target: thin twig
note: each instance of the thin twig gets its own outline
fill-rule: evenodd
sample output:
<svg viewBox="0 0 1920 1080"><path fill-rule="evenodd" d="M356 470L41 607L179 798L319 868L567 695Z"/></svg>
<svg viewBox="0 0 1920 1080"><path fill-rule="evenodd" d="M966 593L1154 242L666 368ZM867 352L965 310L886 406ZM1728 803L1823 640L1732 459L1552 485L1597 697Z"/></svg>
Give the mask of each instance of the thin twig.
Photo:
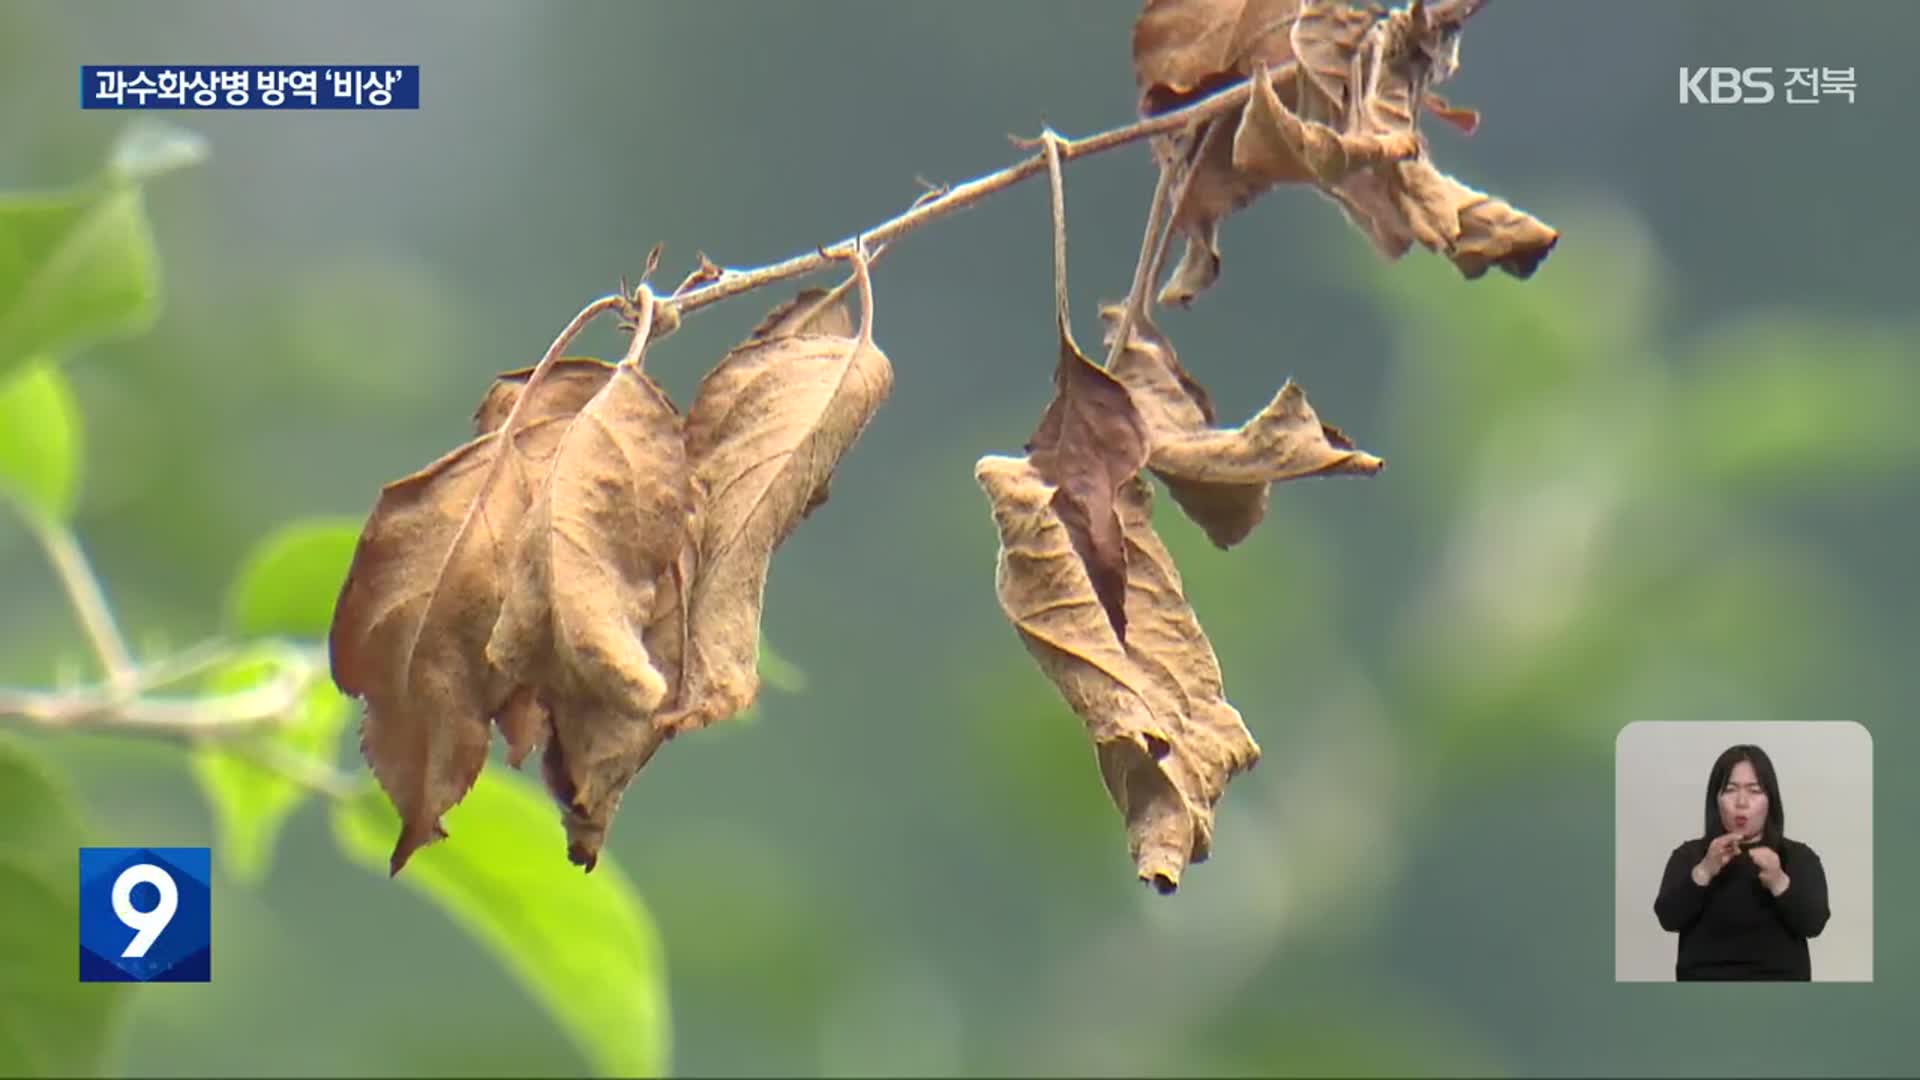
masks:
<svg viewBox="0 0 1920 1080"><path fill-rule="evenodd" d="M904 213L859 233L872 245L886 244L929 222L972 205L1004 189L1048 170L1045 149L1014 165L955 186L936 196L921 200ZM1251 82L1241 81L1183 108L1076 140L1058 139L1056 149L1062 162L1097 154L1140 140L1181 129L1208 118L1243 106L1250 96ZM719 280L663 301L679 317L721 301L774 283L820 270L834 262L846 260L856 240L851 237L768 266L742 271L724 270Z"/></svg>
<svg viewBox="0 0 1920 1080"><path fill-rule="evenodd" d="M0 718L13 717L49 729L101 729L172 736L219 734L257 730L278 723L295 707L314 679L317 667L303 659L288 664L278 677L264 685L233 693L191 697L139 697L138 685L159 683L144 672L135 670L125 683L62 691L0 690Z"/></svg>
<svg viewBox="0 0 1920 1080"><path fill-rule="evenodd" d="M129 685L133 680L136 668L129 649L115 622L98 579L72 532L32 507L21 505L22 514L30 530L45 551L85 632L108 684L118 687Z"/></svg>

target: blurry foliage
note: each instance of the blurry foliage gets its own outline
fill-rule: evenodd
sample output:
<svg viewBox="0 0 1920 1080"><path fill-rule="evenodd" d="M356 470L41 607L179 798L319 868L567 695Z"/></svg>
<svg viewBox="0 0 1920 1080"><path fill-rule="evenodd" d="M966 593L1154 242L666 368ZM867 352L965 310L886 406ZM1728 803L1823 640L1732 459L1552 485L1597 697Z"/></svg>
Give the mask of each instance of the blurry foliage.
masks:
<svg viewBox="0 0 1920 1080"><path fill-rule="evenodd" d="M183 132L136 126L123 136L101 178L52 197L0 197L0 502L24 516L37 535L76 547L66 524L77 501L82 450L81 415L55 361L76 345L141 330L153 319L160 292L158 267L142 205L140 181L200 159L201 141ZM192 730L191 769L214 813L223 869L236 883L257 888L267 879L284 822L315 789L334 797L337 838L346 857L385 872L383 849L392 831L388 807L376 797L343 791L336 767L353 706L326 679L312 642L324 635L357 538L358 523L311 518L285 524L243 560L228 590L226 625L238 640L199 682L201 704L234 707L253 699L277 703L293 686L291 709L257 730ZM465 846L439 849L408 880L489 948L550 1012L598 1070L610 1075L656 1075L667 1071L668 1031L662 952L650 914L616 866L605 864L590 878L534 854L551 846L559 822L548 799L516 777L483 782L456 821L484 823ZM98 1072L120 1053L109 1033L126 987L79 983L72 932L78 921L74 855L83 833L56 778L21 744L0 741L0 946L0 1075ZM791 689L805 684L798 669L777 659L773 682ZM139 657L144 664L180 663L180 657Z"/></svg>
<svg viewBox="0 0 1920 1080"><path fill-rule="evenodd" d="M246 635L281 635L313 639L324 638L331 621L333 604L358 539L359 522L343 519L302 519L286 524L258 544L237 572L228 599L228 624L234 632Z"/></svg>
<svg viewBox="0 0 1920 1080"><path fill-rule="evenodd" d="M144 209L141 183L155 175L196 162L204 151L198 137L155 126L137 126L124 135L102 173L67 190L52 193L0 195L0 377L36 355L135 333L150 326L159 305L158 259Z"/></svg>
<svg viewBox="0 0 1920 1080"><path fill-rule="evenodd" d="M463 803L447 816L449 834L465 833L461 843L440 843L417 853L401 880L436 903L492 951L554 1016L601 1075L652 1076L667 1072L669 1034L663 950L649 912L619 868L605 860L589 875L551 857L557 827L550 799L534 784L496 769L485 772ZM338 804L332 818L345 853L368 870L385 874L398 819L391 806L375 792Z"/></svg>
<svg viewBox="0 0 1920 1080"><path fill-rule="evenodd" d="M1363 268L1360 283L1382 301L1401 337L1390 426L1403 445L1395 465L1419 464L1423 493L1410 495L1407 535L1430 540L1416 563L1427 569L1399 619L1399 663L1379 674L1417 749L1446 783L1459 785L1565 740L1610 747L1627 702L1645 700L1644 678L1678 668L1737 683L1787 716L1836 678L1871 677L1873 640L1857 605L1814 549L1781 539L1766 514L1795 493L1871 487L1920 464L1920 441L1899 405L1920 395L1920 371L1903 361L1920 352L1914 328L1865 326L1777 311L1741 316L1695 340L1668 341L1658 300L1671 289L1650 237L1632 215L1596 202L1556 218L1583 241L1518 298L1513 287L1469 289L1425 267Z"/></svg>
<svg viewBox="0 0 1920 1080"><path fill-rule="evenodd" d="M75 931L79 923L76 849L87 840L68 792L58 778L15 741L0 735L0 913L0 1070L0 1075L82 1075L101 1069L127 988L116 985L79 983Z"/></svg>
<svg viewBox="0 0 1920 1080"><path fill-rule="evenodd" d="M0 380L0 491L12 497L26 510L59 522L71 517L78 494L80 467L81 421L72 392L58 369L48 362L35 361Z"/></svg>

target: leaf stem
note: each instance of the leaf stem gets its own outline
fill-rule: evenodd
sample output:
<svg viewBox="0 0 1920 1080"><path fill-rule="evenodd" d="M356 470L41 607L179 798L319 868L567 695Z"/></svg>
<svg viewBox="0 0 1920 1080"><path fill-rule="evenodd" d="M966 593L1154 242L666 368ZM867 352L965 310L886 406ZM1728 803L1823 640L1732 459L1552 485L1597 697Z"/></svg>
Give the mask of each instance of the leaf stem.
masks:
<svg viewBox="0 0 1920 1080"><path fill-rule="evenodd" d="M1041 138L1049 176L1054 278L1056 298L1056 315L1061 334L1066 341L1073 341L1070 326L1067 262L1067 228L1064 205L1064 185L1059 150L1060 138L1049 129L1043 132Z"/></svg>
<svg viewBox="0 0 1920 1080"><path fill-rule="evenodd" d="M499 430L500 438L511 449L511 438L536 389L579 333L596 318L607 312L631 308L634 302L623 294L599 297L581 309L559 333L532 371ZM485 484L476 499L476 507L483 500L499 471L500 463L507 455L503 453L497 458ZM635 334L635 340L644 346L645 335ZM460 533L467 531L464 523Z"/></svg>
<svg viewBox="0 0 1920 1080"><path fill-rule="evenodd" d="M637 289L633 303L639 307L632 336L621 364L639 371L653 328L658 299L644 279ZM530 375L528 385L522 396L522 401L531 389L533 376Z"/></svg>
<svg viewBox="0 0 1920 1080"><path fill-rule="evenodd" d="M1126 348L1133 326L1145 313L1150 290L1159 273L1160 259L1165 249L1171 208L1176 195L1172 168L1164 166L1160 170L1153 194L1142 244L1131 283L1117 322L1104 366L1110 369Z"/></svg>

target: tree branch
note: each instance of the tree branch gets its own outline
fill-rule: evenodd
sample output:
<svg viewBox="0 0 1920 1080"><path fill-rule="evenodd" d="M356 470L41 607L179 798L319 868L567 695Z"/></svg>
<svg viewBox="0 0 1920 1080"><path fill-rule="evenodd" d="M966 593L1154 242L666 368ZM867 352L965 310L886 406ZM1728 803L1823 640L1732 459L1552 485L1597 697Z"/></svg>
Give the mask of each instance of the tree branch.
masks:
<svg viewBox="0 0 1920 1080"><path fill-rule="evenodd" d="M121 681L62 691L37 691L0 688L0 718L16 718L46 729L96 729L176 737L256 731L276 724L294 708L318 674L318 663L290 651L296 659L267 684L242 691L208 696L150 697L149 691L239 654L228 651L197 656L186 654L146 669L130 669Z"/></svg>
<svg viewBox="0 0 1920 1080"><path fill-rule="evenodd" d="M718 280L660 302L674 314L664 322L677 326L678 318L726 299L850 259L857 236L874 246L888 243L932 221L968 207L1022 181L1048 171L1045 149L1011 166L920 199L902 214L833 244L767 266L746 270L722 270ZM1241 81L1183 108L1079 139L1055 138L1054 145L1062 162L1090 156L1161 134L1177 131L1205 119L1244 106L1251 93L1251 82ZM1041 146L1041 140L1014 140L1022 148Z"/></svg>

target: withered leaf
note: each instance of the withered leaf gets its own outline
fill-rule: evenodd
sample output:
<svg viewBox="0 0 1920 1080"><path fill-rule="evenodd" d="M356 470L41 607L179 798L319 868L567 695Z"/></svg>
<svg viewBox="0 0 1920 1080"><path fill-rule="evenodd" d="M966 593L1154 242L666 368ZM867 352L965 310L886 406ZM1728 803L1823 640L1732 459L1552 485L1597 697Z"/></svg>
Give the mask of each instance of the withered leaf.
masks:
<svg viewBox="0 0 1920 1080"><path fill-rule="evenodd" d="M1184 238L1184 251L1158 298L1159 303L1185 306L1218 279L1222 262L1219 238L1220 221L1247 206L1276 183L1271 174L1236 169L1233 160L1237 120L1222 116L1203 123L1194 131L1189 156L1184 160L1163 160L1162 169L1171 169L1182 181L1174 189L1179 192L1171 214L1173 231ZM1300 181L1312 179L1303 169Z"/></svg>
<svg viewBox="0 0 1920 1080"><path fill-rule="evenodd" d="M1034 466L1053 488L1053 507L1083 565L1118 640L1126 640L1126 546L1115 501L1118 490L1146 464L1148 452L1147 429L1125 384L1084 357L1070 337L1063 312L1058 322L1058 357L1055 375L1055 393L1025 449Z"/></svg>
<svg viewBox="0 0 1920 1080"><path fill-rule="evenodd" d="M1265 516L1269 487L1273 483L1313 476L1344 474L1372 475L1385 467L1381 459L1356 448L1340 430L1320 422L1299 386L1290 379L1267 405L1238 428L1193 431L1156 442L1150 464L1185 511L1219 548L1228 548L1246 538Z"/></svg>
<svg viewBox="0 0 1920 1080"><path fill-rule="evenodd" d="M551 716L531 686L521 685L514 688L496 716L495 722L507 744L509 765L518 769L532 753L547 744L551 726Z"/></svg>
<svg viewBox="0 0 1920 1080"><path fill-rule="evenodd" d="M809 512L823 501L832 472L892 390L892 367L871 339L872 310L864 310L858 335L821 331L846 325L846 313L826 310L798 327L790 322L796 309L790 304L770 315L756 335L732 351L703 380L686 419L686 447L705 500L696 536L698 570L687 601L690 629L681 695L655 721L672 732L696 728L733 716L757 696L759 628L770 557Z"/></svg>
<svg viewBox="0 0 1920 1080"><path fill-rule="evenodd" d="M1116 636L1054 505L1053 488L1028 459L988 455L977 463L974 475L988 498L1000 537L995 586L1000 605L1036 661L1088 729L1108 792L1125 819L1137 874L1163 893L1175 889L1186 866L1211 854L1215 806L1231 777L1255 764L1261 752L1236 711L1226 700L1216 657L1185 596L1173 561L1151 527L1150 487L1137 476L1124 485L1117 503L1130 560L1125 596L1130 634L1125 644Z"/></svg>
<svg viewBox="0 0 1920 1080"><path fill-rule="evenodd" d="M678 671L651 655L646 633L658 617L681 613L674 580L689 540L696 510L692 473L682 439L681 418L665 393L633 364L622 364L572 420L546 469L547 479L521 525L505 599L487 647L487 657L512 683L532 687L539 707L549 718L546 776L565 808L572 861L591 868L622 790L660 743L651 721Z"/></svg>
<svg viewBox="0 0 1920 1080"><path fill-rule="evenodd" d="M1136 79L1142 91L1141 112L1152 115L1176 108L1250 73L1256 63L1278 68L1294 58L1289 28L1298 13L1301 0L1148 0L1135 22L1131 42Z"/></svg>
<svg viewBox="0 0 1920 1080"><path fill-rule="evenodd" d="M1334 200L1385 256L1398 259L1415 241L1450 258L1468 279L1479 277L1492 265L1526 278L1557 242L1557 232L1508 204L1461 185L1428 165L1417 121L1423 108L1470 133L1478 124L1478 114L1452 106L1429 89L1457 69L1459 29L1481 5L1478 0L1412 4L1400 10L1320 0L1149 0L1134 28L1135 67L1147 113L1175 106L1240 76L1255 78L1255 91L1238 117L1217 117L1157 144L1162 161L1185 185L1173 213L1173 228L1184 238L1185 252L1158 299L1184 306L1219 277L1219 222L1278 183L1309 183Z"/></svg>
<svg viewBox="0 0 1920 1080"><path fill-rule="evenodd" d="M1298 103L1300 114L1342 121L1351 135L1379 139L1418 138L1416 101L1469 131L1477 124L1477 113L1458 111L1426 90L1427 83L1445 78L1458 66L1458 28L1482 5L1476 0L1459 0L1455 3L1418 6L1398 18L1378 23L1359 39L1331 13L1333 6L1318 3L1302 14L1294 29L1295 47L1313 78ZM1468 280L1478 278L1494 265L1521 279L1531 275L1557 242L1558 232L1530 215L1439 172L1424 155L1339 174L1321 173L1319 184L1389 259L1401 257L1414 241L1449 258Z"/></svg>
<svg viewBox="0 0 1920 1080"><path fill-rule="evenodd" d="M527 421L553 416L572 418L606 384L613 371L613 365L605 361L587 357L561 357L542 379L540 392L526 417ZM521 395L534 368L528 367L502 373L496 377L473 415L474 435L481 435L499 428Z"/></svg>
<svg viewBox="0 0 1920 1080"><path fill-rule="evenodd" d="M1371 475L1385 466L1379 458L1359 450L1338 429L1322 423L1291 379L1261 411L1236 429L1213 427L1213 412L1196 380L1181 366L1170 341L1151 320L1136 315L1128 347L1113 361L1112 374L1129 388L1145 422L1150 446L1148 468L1165 484L1178 505L1223 550L1241 542L1265 517L1271 484L1308 476L1347 473ZM1109 310L1109 335L1117 321L1117 311Z"/></svg>
<svg viewBox="0 0 1920 1080"><path fill-rule="evenodd" d="M1446 255L1467 279L1477 279L1493 266L1521 279L1529 278L1557 244L1558 231L1501 199L1476 190L1442 173L1424 159L1395 164L1386 187L1398 216L1389 227L1407 229L1423 246Z"/></svg>
<svg viewBox="0 0 1920 1080"><path fill-rule="evenodd" d="M844 303L825 303L830 290L815 287L802 290L793 297L774 307L749 334L746 344L805 334L853 337L857 331L849 310Z"/></svg>
<svg viewBox="0 0 1920 1080"><path fill-rule="evenodd" d="M502 467L493 478L501 447L498 434L483 434L420 471L385 487L364 527L336 607L329 637L331 671L340 690L366 700L361 736L363 754L403 820L390 867L396 874L414 850L444 835L439 817L462 798L484 766L492 721L512 688L485 660L485 645L500 606L513 539L532 500L540 466L551 460L569 419L545 403L548 392L562 398L579 387L569 379L541 385L529 407L536 418L515 433L516 458L523 467Z"/></svg>
<svg viewBox="0 0 1920 1080"><path fill-rule="evenodd" d="M1132 320L1129 346L1113 361L1109 372L1126 384L1149 432L1159 429L1181 430L1212 425L1218 416L1210 392L1179 360L1166 335L1153 321L1149 312L1142 310ZM1111 348L1123 315L1121 304L1104 304L1099 312L1103 329L1103 345Z"/></svg>
<svg viewBox="0 0 1920 1080"><path fill-rule="evenodd" d="M1363 128L1337 129L1316 121L1303 120L1280 101L1264 68L1256 69L1254 87L1235 134L1231 158L1234 171L1276 183L1308 180L1330 187L1363 168L1405 160L1420 153L1420 142L1411 129L1374 132Z"/></svg>

